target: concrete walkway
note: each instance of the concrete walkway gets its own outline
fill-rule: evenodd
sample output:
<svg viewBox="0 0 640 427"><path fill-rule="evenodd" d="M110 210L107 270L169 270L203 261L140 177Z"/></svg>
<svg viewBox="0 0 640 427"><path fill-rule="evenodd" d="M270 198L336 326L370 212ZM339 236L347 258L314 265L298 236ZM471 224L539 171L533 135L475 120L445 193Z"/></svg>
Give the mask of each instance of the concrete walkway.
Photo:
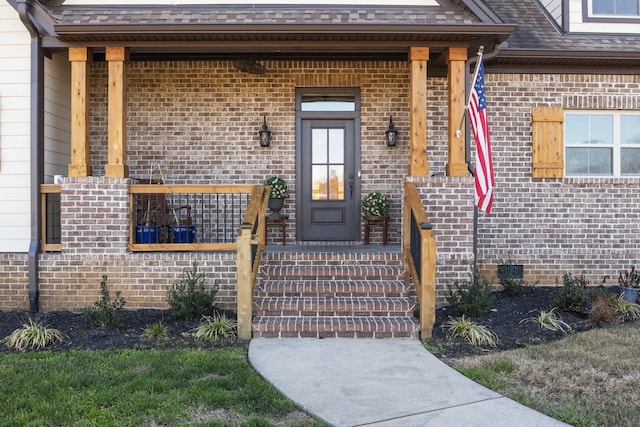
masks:
<svg viewBox="0 0 640 427"><path fill-rule="evenodd" d="M249 359L254 368L278 389L306 411L335 426L435 426L440 427L505 426L567 426L562 423L519 404L466 378L423 349L419 340L397 339L253 339L249 348Z"/></svg>

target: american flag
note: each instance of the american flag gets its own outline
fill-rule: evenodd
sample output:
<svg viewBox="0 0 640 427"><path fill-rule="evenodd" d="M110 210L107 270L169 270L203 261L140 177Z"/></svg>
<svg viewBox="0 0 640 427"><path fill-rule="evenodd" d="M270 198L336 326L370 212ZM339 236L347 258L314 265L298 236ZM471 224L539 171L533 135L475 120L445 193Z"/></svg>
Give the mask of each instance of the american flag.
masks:
<svg viewBox="0 0 640 427"><path fill-rule="evenodd" d="M484 68L480 57L476 72L472 92L469 101L468 116L470 121L470 125L476 142L475 181L475 204L481 210L489 214L493 203L493 189L495 185L493 169L491 148L486 111L486 99L484 73Z"/></svg>

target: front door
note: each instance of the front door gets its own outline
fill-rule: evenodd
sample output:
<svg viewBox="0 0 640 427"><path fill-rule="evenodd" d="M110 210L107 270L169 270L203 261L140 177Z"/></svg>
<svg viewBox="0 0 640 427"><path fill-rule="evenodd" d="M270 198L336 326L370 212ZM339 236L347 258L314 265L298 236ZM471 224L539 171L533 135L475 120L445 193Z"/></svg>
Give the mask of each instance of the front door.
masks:
<svg viewBox="0 0 640 427"><path fill-rule="evenodd" d="M353 119L301 119L300 160L299 169L300 209L296 210L300 215L299 219L301 226L301 240L325 240L334 241L339 240L352 241L358 238L359 224L357 212L359 205L358 181L356 163L356 145L355 124Z"/></svg>

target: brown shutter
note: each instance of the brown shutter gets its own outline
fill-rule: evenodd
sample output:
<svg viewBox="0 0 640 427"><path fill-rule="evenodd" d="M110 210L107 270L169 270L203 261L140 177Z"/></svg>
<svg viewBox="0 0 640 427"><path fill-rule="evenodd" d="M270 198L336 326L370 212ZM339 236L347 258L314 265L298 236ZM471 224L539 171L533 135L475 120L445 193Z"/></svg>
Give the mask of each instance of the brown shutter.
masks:
<svg viewBox="0 0 640 427"><path fill-rule="evenodd" d="M564 117L562 107L554 107L543 106L539 107L533 107L532 112L532 178L562 178L564 165L563 128Z"/></svg>

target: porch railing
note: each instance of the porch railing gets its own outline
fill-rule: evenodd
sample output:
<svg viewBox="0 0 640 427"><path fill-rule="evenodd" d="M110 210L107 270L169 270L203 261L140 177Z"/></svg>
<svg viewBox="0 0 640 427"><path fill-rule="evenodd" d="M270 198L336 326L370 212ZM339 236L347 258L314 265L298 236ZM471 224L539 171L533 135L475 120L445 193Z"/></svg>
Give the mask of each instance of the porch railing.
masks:
<svg viewBox="0 0 640 427"><path fill-rule="evenodd" d="M265 215L271 186L254 186L241 226L237 242L237 304L238 338L243 339L251 339L252 335L251 329L253 313L253 293L262 252L264 248L266 239L266 224Z"/></svg>
<svg viewBox="0 0 640 427"><path fill-rule="evenodd" d="M432 230L432 226L423 207L421 198L414 183L408 182L404 184L403 218L403 239L402 244L403 262L414 283L419 303L421 336L422 339L431 337L435 318L436 261L436 240Z"/></svg>
<svg viewBox="0 0 640 427"><path fill-rule="evenodd" d="M243 217L247 211L250 199L255 185L172 185L150 184L131 184L129 188L130 206L130 229L129 250L134 251L181 251L204 250L237 250L236 242Z"/></svg>
<svg viewBox="0 0 640 427"><path fill-rule="evenodd" d="M60 194L61 188L59 184L40 184L41 204L41 250L46 251L61 251L61 227L60 204Z"/></svg>

